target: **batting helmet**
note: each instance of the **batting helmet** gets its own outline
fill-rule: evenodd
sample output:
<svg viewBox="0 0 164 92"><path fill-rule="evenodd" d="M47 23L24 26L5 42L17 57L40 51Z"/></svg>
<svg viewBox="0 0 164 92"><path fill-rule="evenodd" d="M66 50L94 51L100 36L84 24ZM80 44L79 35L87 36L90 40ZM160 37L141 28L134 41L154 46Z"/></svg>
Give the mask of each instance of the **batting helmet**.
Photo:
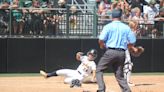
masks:
<svg viewBox="0 0 164 92"><path fill-rule="evenodd" d="M97 50L96 49L92 49L88 51L87 54L87 55L91 54L93 56L93 60L95 60L97 57Z"/></svg>

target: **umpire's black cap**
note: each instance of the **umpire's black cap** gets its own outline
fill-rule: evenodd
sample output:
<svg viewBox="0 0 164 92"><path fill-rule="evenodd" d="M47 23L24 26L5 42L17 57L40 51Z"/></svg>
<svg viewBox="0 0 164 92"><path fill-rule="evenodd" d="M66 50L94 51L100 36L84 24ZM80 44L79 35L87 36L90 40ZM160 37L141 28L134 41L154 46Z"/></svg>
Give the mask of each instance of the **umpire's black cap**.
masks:
<svg viewBox="0 0 164 92"><path fill-rule="evenodd" d="M112 18L120 18L122 15L122 10L120 9L113 9L112 12Z"/></svg>

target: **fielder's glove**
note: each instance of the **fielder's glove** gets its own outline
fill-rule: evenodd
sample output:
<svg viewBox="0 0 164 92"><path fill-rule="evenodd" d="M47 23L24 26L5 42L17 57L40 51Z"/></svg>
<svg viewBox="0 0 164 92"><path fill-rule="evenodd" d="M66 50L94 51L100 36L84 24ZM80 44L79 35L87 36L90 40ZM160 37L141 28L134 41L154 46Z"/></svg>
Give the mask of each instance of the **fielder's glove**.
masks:
<svg viewBox="0 0 164 92"><path fill-rule="evenodd" d="M137 46L139 47L134 47L138 49L136 52L130 49L129 51L131 55L135 57L139 57L144 51L144 48L141 46Z"/></svg>

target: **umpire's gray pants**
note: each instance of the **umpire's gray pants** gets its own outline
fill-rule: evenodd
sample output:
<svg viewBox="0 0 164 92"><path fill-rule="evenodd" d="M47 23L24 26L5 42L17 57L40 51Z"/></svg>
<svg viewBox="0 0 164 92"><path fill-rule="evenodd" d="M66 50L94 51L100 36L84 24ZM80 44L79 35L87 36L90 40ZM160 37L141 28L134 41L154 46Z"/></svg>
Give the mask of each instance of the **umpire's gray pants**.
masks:
<svg viewBox="0 0 164 92"><path fill-rule="evenodd" d="M103 56L101 58L99 62L98 63L96 71L96 75L98 86L98 90L103 91L101 92L105 92L106 88L103 77L103 71L109 67L109 65L111 65L115 75L116 79L118 83L121 88L122 92L131 92L130 88L127 83L126 79L124 79L123 68L124 63L125 59L125 51L118 50L108 49L107 49Z"/></svg>

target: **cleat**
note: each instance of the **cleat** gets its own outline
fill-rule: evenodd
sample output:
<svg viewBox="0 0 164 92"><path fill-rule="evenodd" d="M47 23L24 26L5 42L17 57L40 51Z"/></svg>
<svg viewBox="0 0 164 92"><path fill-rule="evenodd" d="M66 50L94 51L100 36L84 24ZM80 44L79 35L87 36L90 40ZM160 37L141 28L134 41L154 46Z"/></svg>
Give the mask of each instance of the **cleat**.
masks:
<svg viewBox="0 0 164 92"><path fill-rule="evenodd" d="M47 78L47 73L41 70L40 69L40 74L45 78Z"/></svg>

